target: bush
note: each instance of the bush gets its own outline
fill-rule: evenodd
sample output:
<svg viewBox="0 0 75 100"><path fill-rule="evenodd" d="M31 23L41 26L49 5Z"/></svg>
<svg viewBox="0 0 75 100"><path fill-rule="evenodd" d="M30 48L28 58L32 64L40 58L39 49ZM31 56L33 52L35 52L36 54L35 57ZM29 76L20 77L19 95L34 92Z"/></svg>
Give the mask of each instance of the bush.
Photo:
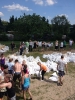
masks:
<svg viewBox="0 0 75 100"><path fill-rule="evenodd" d="M6 34L0 34L0 41L8 41L8 36L7 38Z"/></svg>

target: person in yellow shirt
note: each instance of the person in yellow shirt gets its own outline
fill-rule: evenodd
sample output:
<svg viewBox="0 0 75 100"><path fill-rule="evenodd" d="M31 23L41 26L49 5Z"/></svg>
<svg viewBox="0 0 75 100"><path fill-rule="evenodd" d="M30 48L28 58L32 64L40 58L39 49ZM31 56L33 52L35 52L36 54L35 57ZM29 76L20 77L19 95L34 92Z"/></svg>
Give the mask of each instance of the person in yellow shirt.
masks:
<svg viewBox="0 0 75 100"><path fill-rule="evenodd" d="M40 66L40 70L42 75L42 80L44 80L44 76L47 70L47 67L43 64L41 64L41 62L36 63Z"/></svg>

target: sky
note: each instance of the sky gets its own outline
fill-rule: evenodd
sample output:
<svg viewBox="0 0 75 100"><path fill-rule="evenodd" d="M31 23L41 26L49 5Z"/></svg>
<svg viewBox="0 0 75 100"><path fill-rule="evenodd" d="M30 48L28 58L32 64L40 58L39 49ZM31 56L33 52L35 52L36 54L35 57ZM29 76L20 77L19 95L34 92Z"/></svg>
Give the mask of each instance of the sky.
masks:
<svg viewBox="0 0 75 100"><path fill-rule="evenodd" d="M24 13L28 15L29 14L33 15L31 14L36 13L36 15L39 15L43 17L43 16L47 18L45 19L48 19L50 23L51 19L52 19L56 16L58 15L60 16L65 15L68 20L69 22L70 20L70 24L75 24L75 10L74 12L75 6L75 0L1 0L0 5L0 14L1 20L9 21L10 17L13 15L18 18L21 17L19 16L24 14Z"/></svg>

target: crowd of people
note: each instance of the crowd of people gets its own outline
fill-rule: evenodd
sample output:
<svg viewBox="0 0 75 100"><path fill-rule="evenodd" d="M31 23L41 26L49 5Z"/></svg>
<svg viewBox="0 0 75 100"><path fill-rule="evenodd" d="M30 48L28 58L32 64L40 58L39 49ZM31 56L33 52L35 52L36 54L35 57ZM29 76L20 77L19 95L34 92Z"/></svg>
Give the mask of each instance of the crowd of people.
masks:
<svg viewBox="0 0 75 100"><path fill-rule="evenodd" d="M65 49L67 45L66 40L64 40L60 42L57 40L55 42L55 50L64 50ZM71 50L72 48L72 47L74 43L74 42L71 38L69 41L69 44L68 44L70 48Z"/></svg>
<svg viewBox="0 0 75 100"><path fill-rule="evenodd" d="M28 93L30 97L30 99L28 100L33 100L32 94L30 90L30 80L31 80L28 68L25 60L21 61L23 62L21 63L16 59L13 63L13 58L9 58L9 60L6 64L5 61L6 63L4 55L2 52L0 59L0 100L3 100L3 96L6 96L7 98L7 100L16 100L16 91L15 93L16 84L19 86L17 87L21 90L19 91L22 91L24 100L26 100L26 93ZM67 72L67 64L64 60L64 56L62 55L60 60L57 62L57 66L58 74L59 78L57 84L58 86L62 86L63 84L63 78L65 74L65 67L66 69L66 74ZM39 66L39 74L41 71L41 81L44 81L44 76L47 70L47 66L41 63L42 62L37 62L37 63ZM17 84L17 80L18 80L18 84Z"/></svg>
<svg viewBox="0 0 75 100"><path fill-rule="evenodd" d="M26 100L26 95L27 91L30 97L30 100L32 100L33 99L32 94L29 87L30 87L30 78L31 80L30 76L29 71L27 67L26 61L24 59L22 63L22 64L16 59L17 60L13 61L13 58L9 58L9 61L6 63L5 57L3 53L0 56L0 100L3 100L3 96L6 96L7 98L7 100L16 100L16 95L15 88L17 83L16 81L18 78L18 87L20 90L21 92L22 90L24 100ZM21 56L23 52L27 47L29 51L32 52L33 48L35 49L39 46L43 48L53 46L55 46L55 50L59 50L59 48L62 49L66 48L66 42L65 40L60 42L60 45L58 40L55 41L55 44L48 42L40 42L34 41L34 42L30 40L29 42L24 42L20 43L19 51ZM66 69L66 74L67 72L67 64L64 60L64 56L62 55L60 60L57 62L57 66L58 74L59 78L57 84L58 86L62 86L63 84L63 78L65 74L65 67ZM44 79L44 76L47 70L47 66L46 66L40 62L36 63L38 64L40 68L39 73L41 72L42 78L41 76L41 81L45 80ZM15 43L13 41L11 44L11 47L12 53L15 47ZM69 40L69 45L71 49L72 47L74 42L72 41L74 40Z"/></svg>
<svg viewBox="0 0 75 100"><path fill-rule="evenodd" d="M32 51L38 49L36 48L40 49L41 47L41 49L45 50L51 47L53 47L53 50L60 50L58 51L65 50L67 46L67 45L70 47L68 48L72 49L74 42L71 38L68 43L68 44L67 44L66 40L62 40L61 42L57 40L55 42L51 42L39 41L34 41L30 40L26 42L20 42L19 50L19 54L22 55L24 51L27 55L27 53L32 52ZM11 50L13 53L13 51L16 46L14 42L13 41L10 45ZM40 48L38 48L39 46ZM40 50L39 49L39 51L40 51Z"/></svg>
<svg viewBox="0 0 75 100"><path fill-rule="evenodd" d="M16 82L17 78L19 83L18 85L17 83L19 90L20 88L23 93L23 96L24 100L26 100L26 92L28 92L30 96L30 100L32 100L32 95L29 88L30 86L30 78L26 63L24 60L21 65L21 63L18 63L20 62L16 59L13 63L13 58L9 58L9 60L6 64L5 62L5 58L3 54L1 54L0 61L0 100L3 100L3 96L7 96L7 100L16 100L16 91L15 93Z"/></svg>

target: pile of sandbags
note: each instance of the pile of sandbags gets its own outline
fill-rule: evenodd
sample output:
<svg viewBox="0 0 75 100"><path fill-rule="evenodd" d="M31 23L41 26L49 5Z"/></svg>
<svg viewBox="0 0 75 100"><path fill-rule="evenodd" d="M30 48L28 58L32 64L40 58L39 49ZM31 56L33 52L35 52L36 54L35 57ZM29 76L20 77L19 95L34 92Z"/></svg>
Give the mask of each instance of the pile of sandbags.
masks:
<svg viewBox="0 0 75 100"><path fill-rule="evenodd" d="M57 71L57 64L56 63L52 61L52 62L48 60L47 62L42 62L39 56L35 58L32 56L27 57L26 55L22 56L18 55L18 56L13 55L9 55L8 58L14 58L13 59L13 63L17 58L18 60L21 64L23 60L25 60L27 65L28 65L28 69L30 74L34 74L38 75L39 73L40 68L37 63L37 62L41 62L42 64L46 65L48 70L46 71L49 72L50 70ZM6 64L8 61L8 60L7 58Z"/></svg>
<svg viewBox="0 0 75 100"><path fill-rule="evenodd" d="M37 63L38 62L40 62L46 65L48 70L46 71L49 72L52 70L56 72L58 72L57 69L57 63L58 61L61 57L62 53L55 53L54 51L54 53L46 55L44 53L43 58L47 58L47 61L46 62L42 62L39 56L35 58L32 56L27 57L25 54L24 56L16 55L18 56L14 55L9 55L8 58L10 57L11 59L12 57L14 62L17 58L19 62L22 63L23 60L25 60L28 67L29 73L32 74L36 74L37 76L41 73L39 73L40 68ZM75 53L67 52L68 53L64 54L65 61L68 62L75 62ZM57 81L58 79L58 77L56 73L54 73L49 79L53 81ZM7 58L7 60L6 63L8 60Z"/></svg>
<svg viewBox="0 0 75 100"><path fill-rule="evenodd" d="M52 54L44 54L43 57L44 58L48 59L49 61L58 62L58 61L61 57L62 53L53 52ZM64 54L64 58L66 62L75 62L75 53L69 52L68 52Z"/></svg>
<svg viewBox="0 0 75 100"><path fill-rule="evenodd" d="M0 44L0 54L8 51L9 49L9 47L4 45Z"/></svg>

